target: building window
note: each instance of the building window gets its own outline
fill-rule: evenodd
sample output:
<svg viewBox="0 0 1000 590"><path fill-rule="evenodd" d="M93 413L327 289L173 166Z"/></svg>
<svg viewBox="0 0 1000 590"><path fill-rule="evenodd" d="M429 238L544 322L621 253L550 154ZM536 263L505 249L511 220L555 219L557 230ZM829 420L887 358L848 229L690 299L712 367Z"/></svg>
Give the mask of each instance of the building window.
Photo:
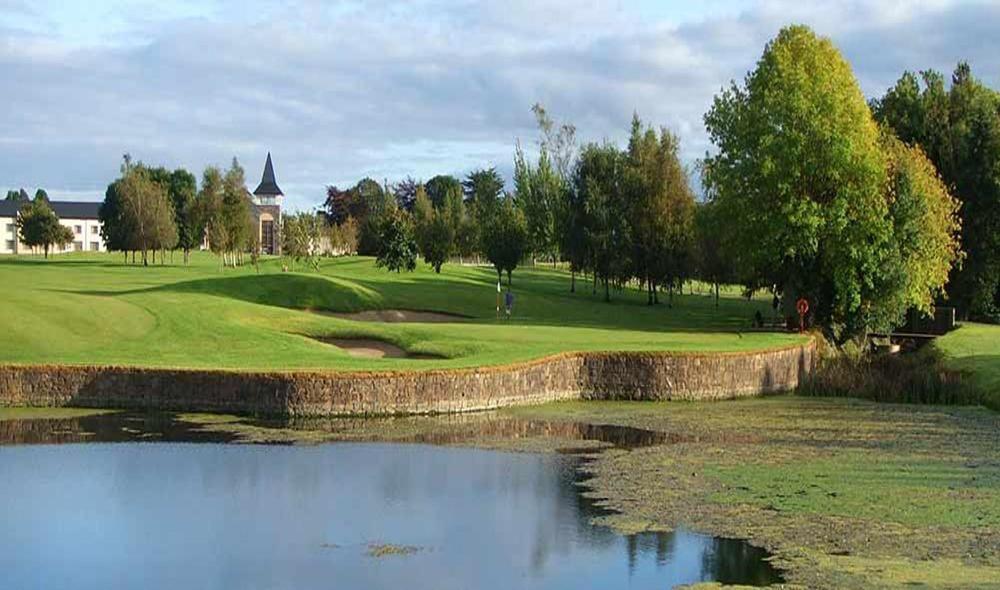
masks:
<svg viewBox="0 0 1000 590"><path fill-rule="evenodd" d="M73 247L75 252L81 252L83 249L83 243L79 241L75 242L74 241Z"/></svg>
<svg viewBox="0 0 1000 590"><path fill-rule="evenodd" d="M93 235L98 235L100 232L100 226L95 226L97 225L93 226L92 230Z"/></svg>
<svg viewBox="0 0 1000 590"><path fill-rule="evenodd" d="M10 251L14 251L14 241L10 240L6 240L6 250Z"/></svg>
<svg viewBox="0 0 1000 590"><path fill-rule="evenodd" d="M82 233L82 226L79 225L75 225L74 228L74 233L78 235Z"/></svg>
<svg viewBox="0 0 1000 590"><path fill-rule="evenodd" d="M15 231L15 225L13 224L7 223L6 228L7 232L13 235Z"/></svg>
<svg viewBox="0 0 1000 590"><path fill-rule="evenodd" d="M265 220L261 222L261 251L272 256L275 252L274 222L271 220Z"/></svg>
<svg viewBox="0 0 1000 590"><path fill-rule="evenodd" d="M93 251L99 251L99 243L97 242L90 242L90 250Z"/></svg>

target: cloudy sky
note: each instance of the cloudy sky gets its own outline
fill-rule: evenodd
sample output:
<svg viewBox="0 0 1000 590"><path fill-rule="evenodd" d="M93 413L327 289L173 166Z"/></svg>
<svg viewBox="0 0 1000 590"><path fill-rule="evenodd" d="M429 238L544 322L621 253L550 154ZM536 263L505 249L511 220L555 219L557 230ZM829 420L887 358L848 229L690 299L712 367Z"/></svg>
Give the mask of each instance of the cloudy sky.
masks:
<svg viewBox="0 0 1000 590"><path fill-rule="evenodd" d="M858 0L841 2L716 0L698 2L567 0L422 0L406 2L304 0L275 3L253 1L0 0L0 189L45 187L55 198L100 199L126 151L144 162L201 171L208 164L226 165L235 154L247 169L249 184L257 183L267 150L272 152L279 181L294 208L309 208L322 201L325 184L349 185L365 175L392 181L409 175L422 178L492 165L509 172L515 138L533 146L536 138L530 106L540 100L557 118L573 121L582 140L622 139L633 110L648 121L669 127L681 136L685 161L692 162L709 149L701 119L715 92L753 67L767 41L786 23L804 23L832 38L850 61L866 95L879 95L906 69L951 71L958 59L968 60L977 76L1000 88L1000 2Z"/></svg>

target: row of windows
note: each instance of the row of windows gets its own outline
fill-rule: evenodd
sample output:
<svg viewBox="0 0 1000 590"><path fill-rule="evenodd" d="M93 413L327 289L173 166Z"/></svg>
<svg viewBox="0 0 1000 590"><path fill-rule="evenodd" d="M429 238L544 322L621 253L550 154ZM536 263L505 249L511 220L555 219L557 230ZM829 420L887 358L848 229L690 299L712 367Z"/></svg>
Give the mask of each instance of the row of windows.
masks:
<svg viewBox="0 0 1000 590"><path fill-rule="evenodd" d="M80 235L84 228L80 225L75 225L73 228L75 234ZM91 227L90 232L93 234L98 234L100 231L100 227L95 225Z"/></svg>
<svg viewBox="0 0 1000 590"><path fill-rule="evenodd" d="M6 232L11 235L15 234L16 229L14 223L7 223L6 226ZM95 225L90 228L91 235L96 235L100 233L100 226ZM73 230L76 235L82 234L83 230L83 226L79 225L74 225Z"/></svg>
<svg viewBox="0 0 1000 590"><path fill-rule="evenodd" d="M13 240L5 240L5 251L13 252L15 248L15 244ZM100 250L100 243L96 241L91 241L89 244L89 250L96 252ZM73 250L78 252L83 251L83 242L77 241L73 243Z"/></svg>

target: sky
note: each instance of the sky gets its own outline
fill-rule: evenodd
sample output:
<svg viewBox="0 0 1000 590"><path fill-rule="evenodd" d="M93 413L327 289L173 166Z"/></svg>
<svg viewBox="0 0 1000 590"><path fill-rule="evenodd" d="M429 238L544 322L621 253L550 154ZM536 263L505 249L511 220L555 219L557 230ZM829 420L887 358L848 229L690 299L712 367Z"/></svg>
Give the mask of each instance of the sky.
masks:
<svg viewBox="0 0 1000 590"><path fill-rule="evenodd" d="M540 101L557 120L575 124L580 141L624 140L633 111L649 123L669 128L680 136L684 163L692 164L712 148L701 120L715 93L753 68L766 42L787 24L802 23L831 38L848 59L866 96L880 96L906 70L935 69L949 74L960 59L970 62L974 75L1000 89L1000 2L945 0L850 0L842 2L799 0L705 0L701 2L566 0L417 0L409 2L292 0L280 3L251 0L165 1L90 0L86 1L0 0L0 189L44 187L56 199L101 200L106 185L117 176L123 153L152 165L187 168L199 176L207 165L227 166L235 155L246 169L251 190L256 186L269 150L289 208L308 209L322 204L326 185L350 186L364 176L391 182L410 176L423 180L440 173L460 175L479 167L495 166L509 177L516 140L533 150L538 138L530 106Z"/></svg>

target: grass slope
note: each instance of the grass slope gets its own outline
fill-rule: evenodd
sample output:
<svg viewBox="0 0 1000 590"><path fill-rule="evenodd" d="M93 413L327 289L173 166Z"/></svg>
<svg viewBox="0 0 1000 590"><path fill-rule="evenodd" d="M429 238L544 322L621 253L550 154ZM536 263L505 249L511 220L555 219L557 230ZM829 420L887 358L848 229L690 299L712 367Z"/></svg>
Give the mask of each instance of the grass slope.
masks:
<svg viewBox="0 0 1000 590"><path fill-rule="evenodd" d="M34 257L0 257L0 284L8 285L0 321L0 362L30 364L93 364L252 370L295 369L412 369L472 366L523 361L558 352L596 350L739 351L779 347L800 341L797 335L741 332L757 309L768 312L767 302L726 296L717 310L708 294L676 296L674 306L646 306L643 294L629 290L607 305L581 281L576 294L568 293L568 273L541 267L515 271L516 318L508 323L495 320L495 275L490 268L446 265L439 276L421 264L417 272L397 274L376 269L371 258L324 259L319 272L282 273L279 259L263 261L258 275L253 268L221 269L215 256L197 253L188 266L178 263L146 268L124 265L119 255L99 254L64 255L45 260ZM344 320L304 310L351 311L394 308L449 312L471 316L467 322L440 324L384 324ZM313 337L360 337L386 340L409 351L446 357L438 360L355 358Z"/></svg>
<svg viewBox="0 0 1000 590"><path fill-rule="evenodd" d="M975 387L983 393L985 404L994 409L1000 411L1000 326L974 323L965 323L960 328L937 340L934 345L944 354L947 363L950 367L968 373Z"/></svg>

